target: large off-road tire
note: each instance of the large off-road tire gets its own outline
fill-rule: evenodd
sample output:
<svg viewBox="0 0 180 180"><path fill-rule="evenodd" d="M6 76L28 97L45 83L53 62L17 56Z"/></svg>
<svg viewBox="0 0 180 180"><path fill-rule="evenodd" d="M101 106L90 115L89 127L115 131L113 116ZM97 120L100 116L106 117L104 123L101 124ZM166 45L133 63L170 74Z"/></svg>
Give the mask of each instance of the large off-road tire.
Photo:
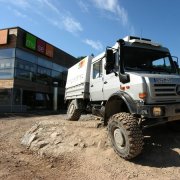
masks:
<svg viewBox="0 0 180 180"><path fill-rule="evenodd" d="M75 121L79 120L79 119L81 115L81 111L83 110L79 109L78 108L75 100L72 100L69 105L67 111L67 120Z"/></svg>
<svg viewBox="0 0 180 180"><path fill-rule="evenodd" d="M180 132L180 120L177 121L169 122L168 125L171 130L176 132Z"/></svg>
<svg viewBox="0 0 180 180"><path fill-rule="evenodd" d="M111 117L108 123L108 131L111 141L113 148L117 154L121 157L125 159L131 159L135 157L141 153L143 148L143 136L142 131L139 126L135 117L129 113L119 113L112 116Z"/></svg>

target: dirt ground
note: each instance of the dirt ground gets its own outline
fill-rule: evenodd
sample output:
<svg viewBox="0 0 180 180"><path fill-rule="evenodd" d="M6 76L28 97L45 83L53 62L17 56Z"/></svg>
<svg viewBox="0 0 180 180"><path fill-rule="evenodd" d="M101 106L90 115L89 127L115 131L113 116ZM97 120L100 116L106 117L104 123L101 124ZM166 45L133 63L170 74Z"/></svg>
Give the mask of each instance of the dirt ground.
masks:
<svg viewBox="0 0 180 180"><path fill-rule="evenodd" d="M0 179L12 180L35 180L48 179L71 180L75 179L80 180L100 180L131 179L143 179L176 180L180 180L180 133L171 132L166 126L157 127L144 131L145 139L144 151L139 157L132 161L126 161L117 156L110 146L107 136L107 132L105 127L97 128L97 120L85 116L78 122L67 122L64 115L54 115L44 116L36 115L27 117L23 116L11 115L8 117L0 117ZM27 131L29 132L36 131L36 137L29 147L21 145L21 141ZM32 129L36 126L36 130Z"/></svg>

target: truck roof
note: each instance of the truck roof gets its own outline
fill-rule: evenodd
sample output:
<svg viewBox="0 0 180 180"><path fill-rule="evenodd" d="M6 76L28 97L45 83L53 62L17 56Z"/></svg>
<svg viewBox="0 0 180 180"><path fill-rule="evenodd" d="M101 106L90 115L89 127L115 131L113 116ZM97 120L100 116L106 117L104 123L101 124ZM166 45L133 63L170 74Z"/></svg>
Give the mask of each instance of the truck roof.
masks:
<svg viewBox="0 0 180 180"><path fill-rule="evenodd" d="M127 36L124 38L123 39L126 43L127 46L131 46L136 47L136 46L142 48L140 47L144 48L158 50L169 52L169 49L165 47L164 47L160 44L156 42L154 42L150 39L137 37L133 36Z"/></svg>

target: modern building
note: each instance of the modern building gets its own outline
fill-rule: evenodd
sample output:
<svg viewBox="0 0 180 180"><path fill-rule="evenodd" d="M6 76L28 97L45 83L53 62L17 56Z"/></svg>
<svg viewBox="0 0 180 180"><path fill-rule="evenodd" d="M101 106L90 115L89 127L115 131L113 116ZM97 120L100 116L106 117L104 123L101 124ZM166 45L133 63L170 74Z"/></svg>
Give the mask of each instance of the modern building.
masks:
<svg viewBox="0 0 180 180"><path fill-rule="evenodd" d="M14 27L12 28L4 29L0 30L0 112L22 112L30 110L39 109L53 109L53 104L57 105L57 109L64 108L64 96L65 86L67 74L67 69L79 61L76 58L65 52L57 48L43 40L28 32L19 27Z"/></svg>

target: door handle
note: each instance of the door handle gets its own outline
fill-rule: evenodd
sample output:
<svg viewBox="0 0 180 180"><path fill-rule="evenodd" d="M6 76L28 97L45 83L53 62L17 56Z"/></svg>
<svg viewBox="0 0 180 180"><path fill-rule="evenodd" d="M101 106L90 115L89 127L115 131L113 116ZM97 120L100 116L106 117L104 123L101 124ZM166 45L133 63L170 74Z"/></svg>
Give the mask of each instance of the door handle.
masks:
<svg viewBox="0 0 180 180"><path fill-rule="evenodd" d="M91 85L92 88L94 85Z"/></svg>
<svg viewBox="0 0 180 180"><path fill-rule="evenodd" d="M104 84L107 84L109 82L105 81Z"/></svg>

